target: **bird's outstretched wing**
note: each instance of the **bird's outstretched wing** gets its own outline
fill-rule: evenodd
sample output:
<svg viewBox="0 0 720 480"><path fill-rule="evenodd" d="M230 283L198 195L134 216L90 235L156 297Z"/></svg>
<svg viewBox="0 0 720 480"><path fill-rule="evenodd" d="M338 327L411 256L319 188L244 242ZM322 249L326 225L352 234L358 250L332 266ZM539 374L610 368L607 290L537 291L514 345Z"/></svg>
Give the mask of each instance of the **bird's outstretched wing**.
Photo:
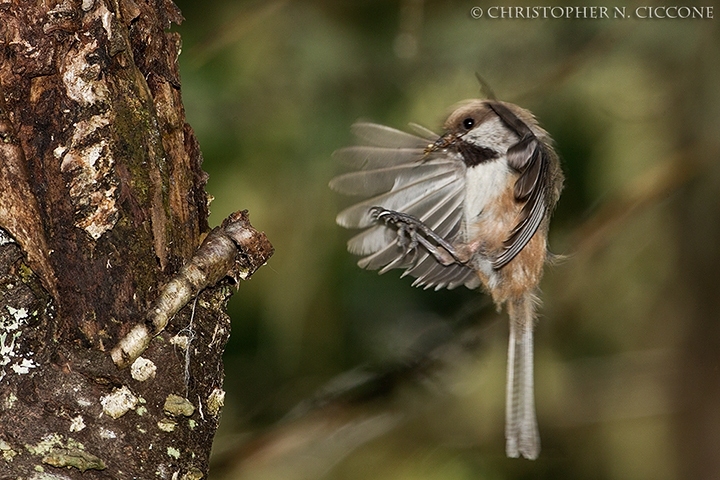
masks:
<svg viewBox="0 0 720 480"><path fill-rule="evenodd" d="M397 268L404 269L402 276L410 275L416 279L412 285L438 289L446 288L451 289L461 285L471 288L479 287L480 280L469 266L460 264L442 265L420 245L408 252L406 247L399 244L398 230L377 221L371 214L372 207L380 207L414 216L448 242L465 241L462 209L465 196L465 166L459 155L449 150L441 150L426 154L425 148L439 137L428 130L415 126L422 137L372 123L358 123L353 126L353 131L362 144L335 151L334 156L347 165L352 171L334 178L330 183L331 188L343 194L358 196L363 200L338 213L337 224L347 228L366 229L348 241L348 251L364 257L357 264L363 268L384 272Z"/></svg>

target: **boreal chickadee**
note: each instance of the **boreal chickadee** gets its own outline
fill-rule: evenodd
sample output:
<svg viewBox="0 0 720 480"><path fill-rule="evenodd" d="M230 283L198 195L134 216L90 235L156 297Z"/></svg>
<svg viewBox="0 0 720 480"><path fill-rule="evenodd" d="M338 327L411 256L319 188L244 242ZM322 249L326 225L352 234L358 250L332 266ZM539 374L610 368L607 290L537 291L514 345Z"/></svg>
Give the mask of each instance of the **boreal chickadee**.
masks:
<svg viewBox="0 0 720 480"><path fill-rule="evenodd" d="M415 279L412 285L438 289L462 286L473 289L482 286L492 297L498 308L506 306L510 320L507 378L506 416L506 454L511 457L538 458L540 442L535 412L533 381L533 333L538 286L548 256L547 239L550 217L563 187L563 174L550 137L530 112L510 103L492 100L470 100L460 104L450 115L444 125L445 132L441 137L415 124L416 135L371 123L357 123L352 128L362 144L337 150L334 154L355 170L334 178L329 185L336 191L366 199L338 213L337 223L343 227L366 229L348 241L348 251L363 257L358 263L361 268L384 271L399 268Z"/></svg>

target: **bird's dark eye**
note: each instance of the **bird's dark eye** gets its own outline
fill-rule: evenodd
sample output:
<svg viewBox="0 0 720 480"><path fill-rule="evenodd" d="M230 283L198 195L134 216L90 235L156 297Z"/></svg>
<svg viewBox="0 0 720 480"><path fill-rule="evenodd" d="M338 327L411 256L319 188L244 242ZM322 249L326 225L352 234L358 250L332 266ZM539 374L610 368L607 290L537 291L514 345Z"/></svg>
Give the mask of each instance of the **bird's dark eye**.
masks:
<svg viewBox="0 0 720 480"><path fill-rule="evenodd" d="M474 119L469 117L469 118L464 119L462 122L463 127L467 130L469 130L474 126L475 122L475 120Z"/></svg>

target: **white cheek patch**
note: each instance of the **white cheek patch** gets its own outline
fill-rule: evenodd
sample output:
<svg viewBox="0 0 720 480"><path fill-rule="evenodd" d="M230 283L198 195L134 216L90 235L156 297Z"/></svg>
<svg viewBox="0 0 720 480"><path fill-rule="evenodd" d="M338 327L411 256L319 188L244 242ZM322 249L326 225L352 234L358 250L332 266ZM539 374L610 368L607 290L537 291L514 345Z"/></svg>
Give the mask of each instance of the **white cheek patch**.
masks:
<svg viewBox="0 0 720 480"><path fill-rule="evenodd" d="M506 126L499 117L494 116L489 118L463 136L463 140L478 146L490 148L503 156L509 148L520 140L517 135Z"/></svg>

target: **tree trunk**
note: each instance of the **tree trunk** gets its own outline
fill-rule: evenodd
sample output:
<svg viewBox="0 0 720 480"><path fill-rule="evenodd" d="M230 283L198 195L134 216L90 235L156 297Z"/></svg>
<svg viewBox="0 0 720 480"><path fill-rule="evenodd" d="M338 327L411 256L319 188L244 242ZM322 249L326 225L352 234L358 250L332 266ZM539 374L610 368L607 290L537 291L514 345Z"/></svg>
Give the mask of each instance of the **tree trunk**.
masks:
<svg viewBox="0 0 720 480"><path fill-rule="evenodd" d="M206 179L197 142L185 120L177 64L181 38L168 29L183 18L171 0L14 0L0 3L0 453L0 478L169 478L201 479L207 472L209 454L223 398L222 354L231 326L224 309L233 281L226 276L246 278L273 253L263 234L251 229L245 214L236 214L209 235L201 249L193 256L208 230ZM133 355L113 362L109 352L138 324L149 333L147 340ZM171 321L167 327L156 319L160 311Z"/></svg>
<svg viewBox="0 0 720 480"><path fill-rule="evenodd" d="M717 140L718 108L718 77L720 56L717 48L718 28L704 30L715 34L706 38L706 44L680 70L675 63L671 66L673 73L692 71L694 75L677 75L680 80L668 114L675 123L670 125L679 139L679 150L685 154L679 159L702 173L685 189L681 190L676 201L677 235L679 241L678 270L673 295L684 314L676 381L673 386L677 406L676 435L679 470L678 478L687 478L707 480L720 478L720 291L720 231L717 226L720 215L720 163L720 144Z"/></svg>

